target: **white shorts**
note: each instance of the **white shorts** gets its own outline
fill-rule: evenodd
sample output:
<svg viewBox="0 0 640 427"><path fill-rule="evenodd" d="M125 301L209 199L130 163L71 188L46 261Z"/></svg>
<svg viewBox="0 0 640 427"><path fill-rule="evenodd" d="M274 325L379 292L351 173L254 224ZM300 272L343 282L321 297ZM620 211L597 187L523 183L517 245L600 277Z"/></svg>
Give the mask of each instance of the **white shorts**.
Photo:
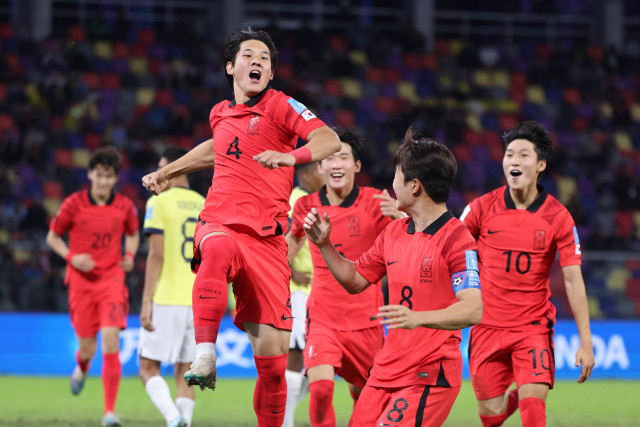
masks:
<svg viewBox="0 0 640 427"><path fill-rule="evenodd" d="M306 310L306 305L309 294L299 290L291 293L291 308L293 319L291 335L290 336L290 344L289 348L292 349L304 350L305 346L305 332Z"/></svg>
<svg viewBox="0 0 640 427"><path fill-rule="evenodd" d="M195 359L196 347L192 306L162 305L152 303L152 313L151 320L155 329L151 332L141 327L140 333L138 354L147 359L164 362L177 363L184 363L191 362Z"/></svg>

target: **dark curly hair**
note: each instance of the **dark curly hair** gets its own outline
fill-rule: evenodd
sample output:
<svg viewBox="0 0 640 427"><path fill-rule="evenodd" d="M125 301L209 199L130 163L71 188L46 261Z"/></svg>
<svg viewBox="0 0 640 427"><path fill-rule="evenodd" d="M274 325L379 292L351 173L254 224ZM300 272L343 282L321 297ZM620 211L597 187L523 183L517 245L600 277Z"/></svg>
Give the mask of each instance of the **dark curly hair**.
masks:
<svg viewBox="0 0 640 427"><path fill-rule="evenodd" d="M224 59L224 69L225 75L230 86L233 88L233 75L228 74L226 71L226 63L231 62L235 67L235 59L243 42L249 40L257 40L262 42L268 47L270 54L272 72L276 68L278 57L278 53L275 44L267 32L259 30L253 30L248 27L245 29L237 29L227 38L223 53Z"/></svg>
<svg viewBox="0 0 640 427"><path fill-rule="evenodd" d="M348 144L351 148L352 153L354 158L354 162L361 160L361 155L364 145L364 138L354 129L341 126L335 126L331 128L337 135L341 142Z"/></svg>
<svg viewBox="0 0 640 427"><path fill-rule="evenodd" d="M112 168L117 175L122 168L122 161L120 155L116 149L112 146L108 146L99 149L94 152L90 159L89 166L89 170L93 170L99 165L105 168Z"/></svg>
<svg viewBox="0 0 640 427"><path fill-rule="evenodd" d="M549 161L554 151L552 138L551 138L550 134L543 125L535 121L524 121L519 123L503 135L502 139L503 145L503 152L506 152L508 145L513 141L519 139L530 141L535 147L535 151L538 157L538 161L542 160Z"/></svg>

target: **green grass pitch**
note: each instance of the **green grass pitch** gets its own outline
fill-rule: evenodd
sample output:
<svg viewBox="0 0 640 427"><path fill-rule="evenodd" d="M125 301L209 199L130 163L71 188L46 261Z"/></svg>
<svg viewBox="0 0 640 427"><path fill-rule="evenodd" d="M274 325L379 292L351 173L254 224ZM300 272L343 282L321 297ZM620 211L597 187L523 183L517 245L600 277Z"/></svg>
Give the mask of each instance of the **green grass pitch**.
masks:
<svg viewBox="0 0 640 427"><path fill-rule="evenodd" d="M89 377L81 396L71 396L67 378L49 377L22 377L0 376L0 426L51 426L55 427L70 426L74 427L99 426L102 408L102 387L100 377ZM611 381L589 381L581 386L573 382L559 381L549 397L547 404L548 426L566 427L570 426L591 427L623 427L640 426L639 382ZM230 427L255 426L256 422L252 407L253 380L220 379L215 392L197 390L193 427L226 426ZM147 396L138 378L125 378L122 382L116 409L122 420L124 427L138 427L165 426L164 421ZM445 426L454 427L479 426L474 398L469 382L465 382ZM351 412L352 406L346 383L338 379L336 386L334 401L339 426L346 426ZM296 414L296 427L308 426L308 396L298 408ZM504 426L521 426L519 414L515 413ZM166 378L172 389L176 389L172 378Z"/></svg>

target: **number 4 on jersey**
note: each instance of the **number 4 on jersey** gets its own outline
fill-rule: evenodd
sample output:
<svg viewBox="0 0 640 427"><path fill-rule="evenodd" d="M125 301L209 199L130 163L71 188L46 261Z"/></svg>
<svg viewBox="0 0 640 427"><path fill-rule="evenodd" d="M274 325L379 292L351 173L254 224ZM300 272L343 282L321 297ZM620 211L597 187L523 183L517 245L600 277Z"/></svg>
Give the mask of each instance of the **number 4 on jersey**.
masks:
<svg viewBox="0 0 640 427"><path fill-rule="evenodd" d="M238 137L236 137L232 143L230 145L226 154L229 155L235 155L237 160L238 159L242 153L239 148L238 143L239 145ZM231 151L233 147L234 151Z"/></svg>

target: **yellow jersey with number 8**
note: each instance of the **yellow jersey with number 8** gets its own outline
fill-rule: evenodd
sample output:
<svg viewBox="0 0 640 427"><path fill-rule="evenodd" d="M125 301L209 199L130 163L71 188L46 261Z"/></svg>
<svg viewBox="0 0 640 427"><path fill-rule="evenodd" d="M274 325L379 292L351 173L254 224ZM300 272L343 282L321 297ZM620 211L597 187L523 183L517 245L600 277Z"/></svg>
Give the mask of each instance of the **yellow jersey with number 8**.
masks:
<svg viewBox="0 0 640 427"><path fill-rule="evenodd" d="M195 229L199 215L204 206L204 198L199 194L191 189L180 187L175 187L163 192L158 196L152 196L147 202L143 228L146 235L155 234L163 234L163 259L162 268L152 300L159 305L169 305L192 306L192 292L195 276L191 271L190 264L193 252L193 242Z"/></svg>

